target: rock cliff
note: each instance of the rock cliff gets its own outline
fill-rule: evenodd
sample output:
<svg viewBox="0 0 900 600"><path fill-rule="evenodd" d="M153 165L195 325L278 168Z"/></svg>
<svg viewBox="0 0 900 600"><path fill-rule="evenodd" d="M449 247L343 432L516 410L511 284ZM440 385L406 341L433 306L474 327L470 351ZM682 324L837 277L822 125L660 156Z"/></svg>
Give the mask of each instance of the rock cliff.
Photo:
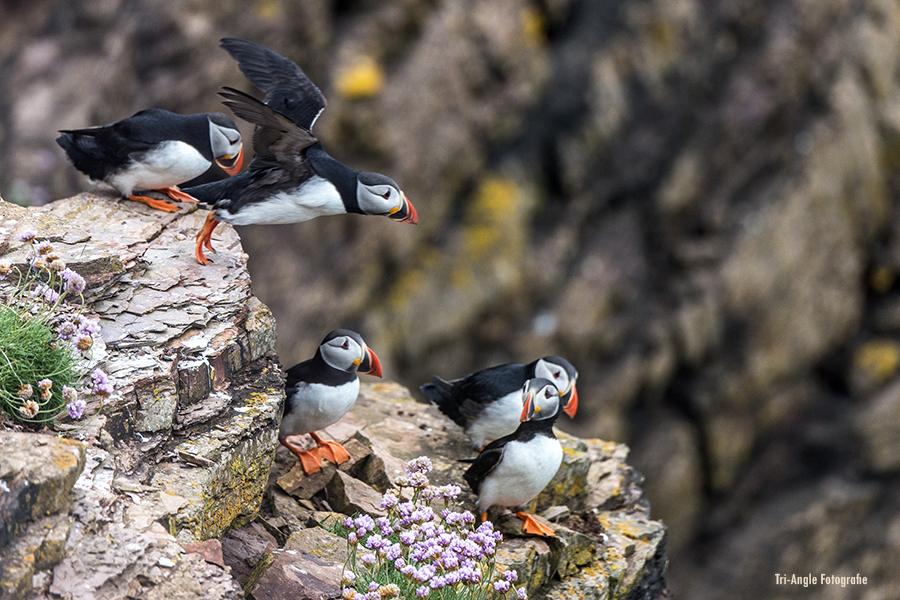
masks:
<svg viewBox="0 0 900 600"><path fill-rule="evenodd" d="M462 433L433 407L417 403L405 388L393 383L365 384L354 410L326 433L346 442L353 459L338 469L329 464L318 474L306 477L283 447L275 452L283 395L282 373L274 352L275 324L270 312L252 294L240 241L231 227L220 228L215 265L200 267L193 257L193 237L205 214L191 209L168 215L110 197L84 194L33 210L1 202L0 256L23 264L26 250L16 237L27 228L52 241L58 254L89 281L85 309L100 319L102 340L95 349L117 389L103 404L88 405L87 414L100 413L85 425L65 419L60 433L24 431L9 419L0 428L0 598L209 598L337 598L346 543L325 529L340 513L379 512L380 496L403 469L404 461L426 454L434 460L433 484L459 483L465 466L456 460L471 453ZM555 521L556 540L523 537L515 519L500 519L508 538L500 546L499 563L516 568L532 597L619 599L660 598L666 595L666 527L650 518L639 475L626 462L626 446L562 435L565 460L552 484L533 502ZM473 497L466 492L462 505L473 508ZM296 578L297 568L313 575Z"/></svg>

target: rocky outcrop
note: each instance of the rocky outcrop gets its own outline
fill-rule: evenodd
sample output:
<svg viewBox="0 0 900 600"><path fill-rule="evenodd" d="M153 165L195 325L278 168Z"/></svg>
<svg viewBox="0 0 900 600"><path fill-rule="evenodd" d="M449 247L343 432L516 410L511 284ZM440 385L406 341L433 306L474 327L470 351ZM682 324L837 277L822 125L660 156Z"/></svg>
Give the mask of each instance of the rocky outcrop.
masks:
<svg viewBox="0 0 900 600"><path fill-rule="evenodd" d="M193 235L205 216L194 208L168 215L110 197L82 194L39 209L25 209L0 201L3 226L0 255L20 265L26 254L17 234L29 228L53 242L56 252L90 281L85 309L103 326L94 350L115 385L116 393L102 404L89 405L86 413L98 415L86 423L61 420L58 433L17 431L14 421L5 422L0 434L0 598L242 598L338 598L347 542L328 531L337 518L359 512L381 513L381 496L403 471L405 462L420 455L432 457L434 484L460 483L466 466L456 460L472 453L461 431L434 408L416 402L405 387L390 383L364 384L355 409L325 433L344 442L353 459L339 468L327 463L321 472L307 477L283 446L275 453L283 392L282 372L274 355L274 319L252 295L243 252L234 230L226 226L217 234L215 264L201 268L193 257ZM560 472L531 506L553 521L558 536L551 540L523 536L519 519L501 515L497 524L508 538L500 545L499 563L516 568L532 597L564 598L577 589L597 599L658 598L666 594L666 527L651 519L640 476L626 462L626 446L560 434L566 452ZM474 510L474 497L467 491L461 498L462 506Z"/></svg>
<svg viewBox="0 0 900 600"><path fill-rule="evenodd" d="M556 539L522 537L521 521L511 515L500 516L498 525L508 538L499 546L498 563L516 569L520 576L518 585L524 585L533 597L568 598L574 589L590 589L589 598L659 598L666 590L665 526L649 518L649 507L640 486L644 479L625 463L628 448L614 443L578 439L561 433L565 459L555 478L528 508L555 520ZM395 384L364 384L355 407L343 420L326 431L337 440L347 439L352 459L338 469L327 464L320 473L306 477L292 455L280 447L276 457L275 481L259 520L286 540L285 550L273 552L270 559L260 558L262 571L247 588L253 598L289 597L296 584L278 573L307 570L302 565L309 560L303 553L289 553L292 545L325 560L338 560L346 546L344 540L322 531L308 529L335 517L323 507L349 514L362 510L375 514L384 514L378 503L390 479L403 473L404 462L420 456L429 456L435 469L428 475L433 485L460 484L467 465L457 460L473 453L459 428L440 414L436 407L417 403L405 388ZM460 497L463 507L475 511L475 498L467 488Z"/></svg>
<svg viewBox="0 0 900 600"><path fill-rule="evenodd" d="M84 194L35 211L0 202L3 225L3 258L21 264L25 254L17 233L30 228L53 243L58 255L88 280L87 310L100 320L102 340L94 344L94 358L102 362L117 390L103 405L88 405L87 413L100 413L86 424L63 421L59 428L85 443L26 433L4 433L29 439L26 444L4 437L4 449L16 445L14 453L3 452L1 476L11 492L4 504L4 533L21 535L2 554L4 590L28 595L34 585L55 595L76 598L115 598L126 594L168 597L163 590L192 579L208 598L236 598L240 591L228 573L212 571L194 560L181 564L182 545L221 535L228 528L251 520L259 509L272 461L283 394L281 373L273 353L275 323L267 309L253 297L238 237L227 229L219 241L216 267L201 269L193 257L193 232L201 223L196 214L163 216L111 198ZM5 526L24 519L34 520L23 532ZM44 516L59 511L67 514L59 520Z"/></svg>

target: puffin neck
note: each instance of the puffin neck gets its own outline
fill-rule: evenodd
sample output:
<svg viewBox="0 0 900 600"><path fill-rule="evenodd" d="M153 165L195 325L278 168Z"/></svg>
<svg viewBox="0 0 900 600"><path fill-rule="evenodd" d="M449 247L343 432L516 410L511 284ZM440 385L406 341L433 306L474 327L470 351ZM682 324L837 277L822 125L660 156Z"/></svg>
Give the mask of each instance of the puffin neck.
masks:
<svg viewBox="0 0 900 600"><path fill-rule="evenodd" d="M363 214L359 206L357 195L357 179L358 171L347 166L333 158L324 151L321 143L316 143L307 150L307 156L312 167L318 175L333 184L339 193L347 213Z"/></svg>
<svg viewBox="0 0 900 600"><path fill-rule="evenodd" d="M541 434L547 434L551 437L556 438L552 430L553 426L557 420L559 412L557 410L557 414L550 418L539 420L532 420L521 422L515 434L517 441L524 442L528 441Z"/></svg>
<svg viewBox="0 0 900 600"><path fill-rule="evenodd" d="M325 359L320 350L318 350L311 361L315 366L314 372L318 375L315 381L309 381L309 383L320 383L337 386L357 379L357 375L355 371L349 372L331 366Z"/></svg>

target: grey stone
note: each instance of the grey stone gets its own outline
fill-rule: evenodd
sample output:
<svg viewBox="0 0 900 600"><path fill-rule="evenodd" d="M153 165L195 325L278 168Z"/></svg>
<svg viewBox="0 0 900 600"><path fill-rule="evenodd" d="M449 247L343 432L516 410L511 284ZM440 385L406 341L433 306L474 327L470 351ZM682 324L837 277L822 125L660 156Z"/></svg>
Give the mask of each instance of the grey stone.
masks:
<svg viewBox="0 0 900 600"><path fill-rule="evenodd" d="M256 523L252 523L244 527L230 530L223 535L221 541L221 551L225 564L231 568L234 575L242 584L246 582L262 557L278 548L278 541L260 525Z"/></svg>
<svg viewBox="0 0 900 600"><path fill-rule="evenodd" d="M863 442L864 454L869 469L876 472L896 472L900 467L900 381L892 383L871 397L861 409L854 422L855 428Z"/></svg>
<svg viewBox="0 0 900 600"><path fill-rule="evenodd" d="M350 515L359 512L384 516L385 510L380 507L382 495L366 484L340 471L336 471L326 488L329 503L335 511Z"/></svg>
<svg viewBox="0 0 900 600"><path fill-rule="evenodd" d="M340 585L343 569L343 564L321 559L304 549L277 550L272 553L273 561L248 589L248 597L257 600L323 600L340 597Z"/></svg>
<svg viewBox="0 0 900 600"><path fill-rule="evenodd" d="M85 447L80 442L38 434L20 433L0 430L0 482L2 489L0 496L0 546L4 545L17 535L20 528L28 522L57 512L67 507L71 498L71 490L85 465Z"/></svg>

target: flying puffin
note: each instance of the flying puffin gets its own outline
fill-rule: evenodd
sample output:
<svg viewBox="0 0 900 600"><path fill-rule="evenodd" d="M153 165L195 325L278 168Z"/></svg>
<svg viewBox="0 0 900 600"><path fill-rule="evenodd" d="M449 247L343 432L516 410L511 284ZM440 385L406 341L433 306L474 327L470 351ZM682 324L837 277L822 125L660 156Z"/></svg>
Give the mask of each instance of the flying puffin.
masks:
<svg viewBox="0 0 900 600"><path fill-rule="evenodd" d="M522 408L522 387L527 380L537 377L551 381L557 389L567 415L573 418L577 410L578 399L575 385L578 375L574 367L566 360L558 356L548 356L526 364L506 364L485 369L451 381L445 381L436 376L432 376L432 383L422 385L420 389L443 413L463 428L475 449L482 449L486 440L493 440L512 433L519 425L519 418Z"/></svg>
<svg viewBox="0 0 900 600"><path fill-rule="evenodd" d="M76 168L94 181L104 183L115 189L125 198L143 203L157 209L169 212L177 211L178 207L170 202L132 193L135 189L158 191L179 202L197 202L194 198L178 189L179 184L190 181L206 172L215 161L230 177L239 172L243 160L241 135L232 119L221 113L207 113L184 116L161 109L142 110L131 117L104 126L60 131L61 135L56 139Z"/></svg>
<svg viewBox="0 0 900 600"><path fill-rule="evenodd" d="M521 422L515 432L492 442L482 450L471 466L464 474L464 479L478 496L477 506L484 522L490 506L518 507L529 502L539 494L558 471L562 460L562 447L551 429L558 417L560 397L554 383L542 378L535 378L527 381L519 392L523 400L523 408L520 415ZM515 514L525 522L523 529L526 533L554 536L554 531L519 509Z"/></svg>
<svg viewBox="0 0 900 600"><path fill-rule="evenodd" d="M349 454L339 443L323 440L314 432L336 423L355 403L359 390L357 372L382 377L381 365L377 356L365 343L358 333L343 328L329 333L321 343L314 357L287 370L285 406L279 434L279 441L300 459L303 470L308 474L320 471L321 457L338 464L349 461ZM309 434L318 445L310 450L301 450L286 439L290 436L304 434Z"/></svg>
<svg viewBox="0 0 900 600"><path fill-rule="evenodd" d="M239 90L225 87L219 92L235 115L256 125L253 140L254 157L247 171L232 179L190 188L192 196L213 207L197 237L195 256L201 264L209 263L202 248L212 250L211 235L220 220L236 225L297 223L326 215L353 213L386 216L396 221L415 224L418 220L415 209L395 182L384 175L358 171L341 163L327 154L319 141L310 130L327 103L324 96L295 63L256 43L227 37L220 44L238 63L239 68L252 83L267 94L262 102Z"/></svg>

